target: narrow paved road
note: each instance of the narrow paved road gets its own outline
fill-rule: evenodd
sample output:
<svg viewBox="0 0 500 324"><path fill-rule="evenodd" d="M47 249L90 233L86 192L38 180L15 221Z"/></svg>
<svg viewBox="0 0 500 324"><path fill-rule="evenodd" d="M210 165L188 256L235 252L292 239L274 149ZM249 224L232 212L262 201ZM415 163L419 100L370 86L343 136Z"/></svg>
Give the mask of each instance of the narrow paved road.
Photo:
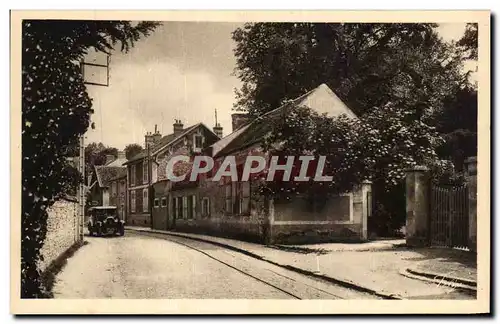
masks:
<svg viewBox="0 0 500 324"><path fill-rule="evenodd" d="M127 231L124 237L111 237L105 238L87 237L88 244L82 247L68 262L66 266L58 276L53 291L56 298L132 298L136 299L151 298L179 298L284 299L372 299L376 297L322 282L218 246L193 240L160 234L143 234Z"/></svg>

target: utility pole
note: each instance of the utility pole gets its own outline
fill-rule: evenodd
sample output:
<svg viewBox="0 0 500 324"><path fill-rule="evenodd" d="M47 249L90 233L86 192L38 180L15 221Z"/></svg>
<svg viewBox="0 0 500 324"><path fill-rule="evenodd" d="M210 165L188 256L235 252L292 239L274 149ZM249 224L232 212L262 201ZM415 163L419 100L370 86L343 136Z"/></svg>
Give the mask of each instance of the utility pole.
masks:
<svg viewBox="0 0 500 324"><path fill-rule="evenodd" d="M85 85L102 86L109 87L109 81L110 54L105 53L106 60L105 64L97 63L95 58L93 62L86 62L84 58L80 62L80 67L83 80ZM85 216L86 196L88 188L85 182L85 158L84 133L80 137L79 171L83 177L83 183L80 184L79 189L78 199L79 207L79 216L78 218L82 224L78 224L77 231L80 235L79 234L80 238L83 242L84 235L85 221ZM92 81L88 79L88 74L85 73L85 67L90 66L100 68L104 68L106 72L106 83ZM95 75L91 72L91 76ZM90 186L90 183L87 184Z"/></svg>
<svg viewBox="0 0 500 324"><path fill-rule="evenodd" d="M86 190L85 181L79 183L78 197L79 213L78 217L79 222L77 222L78 226L77 232L79 232L79 237L83 242L84 234L85 207ZM84 135L81 135L79 141L79 161L78 165L79 167L79 171L82 175L85 180L85 155L84 139Z"/></svg>

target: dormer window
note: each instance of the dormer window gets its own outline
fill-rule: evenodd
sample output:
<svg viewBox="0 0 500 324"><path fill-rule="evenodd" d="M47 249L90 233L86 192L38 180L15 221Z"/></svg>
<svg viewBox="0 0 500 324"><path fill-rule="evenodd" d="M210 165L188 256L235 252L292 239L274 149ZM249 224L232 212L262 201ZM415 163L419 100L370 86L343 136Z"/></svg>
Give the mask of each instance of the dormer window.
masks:
<svg viewBox="0 0 500 324"><path fill-rule="evenodd" d="M194 148L197 149L201 149L203 145L203 137L199 135L195 135L194 140L195 138L194 143Z"/></svg>

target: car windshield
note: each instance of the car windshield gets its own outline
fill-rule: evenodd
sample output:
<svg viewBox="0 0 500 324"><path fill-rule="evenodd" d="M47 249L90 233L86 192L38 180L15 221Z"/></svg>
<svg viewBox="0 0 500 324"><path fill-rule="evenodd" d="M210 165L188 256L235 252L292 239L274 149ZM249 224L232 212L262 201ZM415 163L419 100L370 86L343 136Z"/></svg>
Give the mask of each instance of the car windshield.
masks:
<svg viewBox="0 0 500 324"><path fill-rule="evenodd" d="M95 209L93 210L93 214L98 220L102 220L108 217L114 217L116 212L116 209Z"/></svg>

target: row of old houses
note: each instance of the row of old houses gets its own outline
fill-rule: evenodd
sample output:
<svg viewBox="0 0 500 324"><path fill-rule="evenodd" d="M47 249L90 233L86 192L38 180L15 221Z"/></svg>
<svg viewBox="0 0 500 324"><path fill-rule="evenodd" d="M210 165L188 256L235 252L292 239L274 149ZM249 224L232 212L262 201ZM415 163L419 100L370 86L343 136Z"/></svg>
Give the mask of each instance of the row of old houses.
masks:
<svg viewBox="0 0 500 324"><path fill-rule="evenodd" d="M176 155L204 154L213 157L216 165L229 155L235 156L238 164L242 165L248 155L268 156L261 148L262 139L270 130L272 120L282 118L292 106L305 106L319 113L333 117L344 114L351 118L357 118L353 112L342 102L328 86L322 85L287 104L250 121L245 114L233 114L232 133L223 137L223 129L217 122L212 129L201 123L185 127L180 120L175 120L172 134L162 135L156 130L145 135L145 150L126 161L121 155L115 160L95 169L95 191L101 198L97 203L117 206L119 214L129 226L146 226L154 229L204 233L258 241L290 243L339 240L362 240L367 238L367 223L371 208L371 187L369 182L357 184L355 191L313 202L300 196L289 201L275 201L270 198L256 196L257 183L252 181L236 182L224 180L212 181L213 174L209 173L201 176L195 181L172 182L167 179L166 166L169 160Z"/></svg>

